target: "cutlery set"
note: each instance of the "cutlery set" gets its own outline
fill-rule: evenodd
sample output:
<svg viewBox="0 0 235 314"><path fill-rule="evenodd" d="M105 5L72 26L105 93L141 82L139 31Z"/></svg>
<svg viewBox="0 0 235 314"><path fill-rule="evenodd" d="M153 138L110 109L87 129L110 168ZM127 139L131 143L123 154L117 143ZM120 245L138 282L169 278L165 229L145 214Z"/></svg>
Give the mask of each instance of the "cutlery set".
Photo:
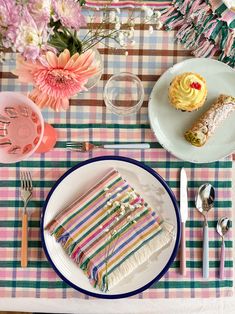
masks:
<svg viewBox="0 0 235 314"><path fill-rule="evenodd" d="M215 191L212 185L207 183L200 186L197 194L195 198L195 206L198 211L202 214L204 219L203 226L203 265L202 274L204 279L209 279L209 244L208 227L207 216L209 211L213 208L214 204L215 195ZM181 224L182 228L180 256L180 271L182 275L186 275L186 267L185 238L185 224L187 220L188 216L188 208L187 185L187 177L186 172L184 168L182 168L180 174L180 202ZM217 227L217 233L221 236L222 240L220 260L220 279L224 278L225 247L224 237L229 229L230 224L230 220L226 217L222 217L218 220Z"/></svg>

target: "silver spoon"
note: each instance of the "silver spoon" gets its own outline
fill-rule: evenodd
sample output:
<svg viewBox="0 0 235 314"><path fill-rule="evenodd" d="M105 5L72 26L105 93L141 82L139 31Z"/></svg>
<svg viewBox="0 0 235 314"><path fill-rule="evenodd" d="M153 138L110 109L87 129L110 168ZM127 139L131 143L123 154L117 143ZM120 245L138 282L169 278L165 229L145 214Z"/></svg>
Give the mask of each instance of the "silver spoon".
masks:
<svg viewBox="0 0 235 314"><path fill-rule="evenodd" d="M229 218L225 217L223 217L219 219L217 225L217 231L218 233L222 238L221 252L220 259L220 279L223 279L224 277L224 270L225 252L225 246L224 237L225 235L228 231L230 226L230 222Z"/></svg>
<svg viewBox="0 0 235 314"><path fill-rule="evenodd" d="M213 207L215 195L215 191L212 185L208 183L201 185L198 190L198 193L195 200L196 207L201 214L202 214L204 218L203 231L203 278L208 279L209 277L209 258L208 237L208 231L207 214L212 207Z"/></svg>

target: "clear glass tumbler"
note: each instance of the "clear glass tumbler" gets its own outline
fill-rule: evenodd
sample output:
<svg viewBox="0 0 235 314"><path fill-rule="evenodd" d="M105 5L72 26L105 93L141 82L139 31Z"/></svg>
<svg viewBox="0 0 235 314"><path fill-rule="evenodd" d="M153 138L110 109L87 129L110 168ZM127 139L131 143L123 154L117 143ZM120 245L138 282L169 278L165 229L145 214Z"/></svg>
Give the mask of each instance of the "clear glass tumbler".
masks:
<svg viewBox="0 0 235 314"><path fill-rule="evenodd" d="M104 100L107 107L110 111L118 115L126 116L127 115L136 114L140 108L143 103L144 99L144 88L142 83L140 79L135 75L131 73L125 72L113 75L107 82L104 89Z"/></svg>

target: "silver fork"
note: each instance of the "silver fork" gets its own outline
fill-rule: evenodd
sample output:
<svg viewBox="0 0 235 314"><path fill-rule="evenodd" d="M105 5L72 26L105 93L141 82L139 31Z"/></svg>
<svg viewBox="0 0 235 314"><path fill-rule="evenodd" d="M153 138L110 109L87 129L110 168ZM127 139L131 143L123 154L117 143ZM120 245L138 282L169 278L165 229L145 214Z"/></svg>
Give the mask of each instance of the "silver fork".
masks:
<svg viewBox="0 0 235 314"><path fill-rule="evenodd" d="M81 152L87 152L97 148L106 149L149 149L150 147L151 146L147 143L141 143L121 144L107 144L101 145L103 144L97 145L95 145L89 142L67 142L66 145L66 147L68 150Z"/></svg>
<svg viewBox="0 0 235 314"><path fill-rule="evenodd" d="M21 197L24 203L24 207L22 211L22 229L21 248L21 267L27 267L28 261L28 218L27 205L32 195L33 188L31 175L29 171L21 171L20 176L21 185L20 194L21 192Z"/></svg>

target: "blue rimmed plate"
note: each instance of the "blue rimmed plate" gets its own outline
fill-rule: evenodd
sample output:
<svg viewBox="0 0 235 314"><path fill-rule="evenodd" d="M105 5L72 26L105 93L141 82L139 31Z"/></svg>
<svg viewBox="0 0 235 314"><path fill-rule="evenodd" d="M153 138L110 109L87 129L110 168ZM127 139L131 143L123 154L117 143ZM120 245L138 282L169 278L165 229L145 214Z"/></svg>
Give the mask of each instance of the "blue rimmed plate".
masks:
<svg viewBox="0 0 235 314"><path fill-rule="evenodd" d="M178 207L176 200L172 192L162 177L149 167L140 162L126 157L110 156L104 156L91 159L80 163L69 170L57 181L49 193L44 205L43 215L41 221L41 232L43 248L49 261L56 272L65 282L75 289L88 295L103 298L119 298L128 297L146 289L161 278L168 270L174 259L178 250L180 235L180 223ZM142 265L125 279L112 289L106 293L104 293L92 287L88 279L79 267L69 258L60 245L55 240L44 228L55 216L59 212L85 191L99 179L109 168L116 168L121 174L135 189L141 193L146 201L161 214L165 220L174 226L174 232L175 236L167 247L159 253L152 256L149 261Z"/></svg>

